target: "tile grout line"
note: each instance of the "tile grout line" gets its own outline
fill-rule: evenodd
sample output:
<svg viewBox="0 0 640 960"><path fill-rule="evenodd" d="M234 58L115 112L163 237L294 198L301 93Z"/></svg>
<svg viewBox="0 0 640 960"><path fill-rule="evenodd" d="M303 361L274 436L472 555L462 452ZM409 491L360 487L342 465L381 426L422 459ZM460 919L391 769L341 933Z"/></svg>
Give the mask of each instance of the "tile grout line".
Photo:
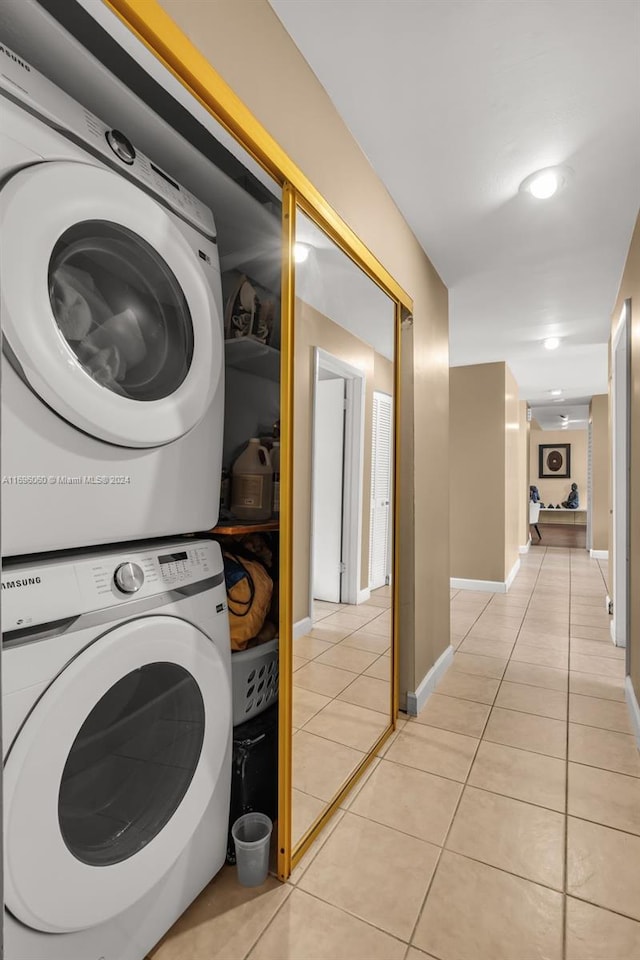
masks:
<svg viewBox="0 0 640 960"><path fill-rule="evenodd" d="M365 675L364 671L357 673L353 671L343 671L346 672L354 673L354 680L349 681L347 685L340 691L332 697L329 697L329 702L304 722L306 723L300 727L296 729L300 730L304 729L305 724L309 722L313 719L319 714L333 702L339 699L340 695L346 691L356 680ZM351 637L361 629L363 629L366 624L361 627L357 628L340 640L335 642L331 644L331 648L336 647L345 640ZM317 661L318 657L329 651L329 649L307 660L307 663L312 663ZM300 688L305 690L308 692L313 693L319 696L328 696L325 694L320 694L313 690L309 690L309 689L298 684ZM333 667L328 664L320 664L323 666L328 666L334 669L339 670L344 668ZM377 657L379 658L386 655L384 652ZM359 704L351 704L357 706L362 706ZM313 625L311 629L315 629L315 625ZM350 703L350 701L339 701L344 702ZM373 709L368 707L362 709ZM320 638L312 638L310 639L322 639ZM371 665L364 669L369 669ZM292 686L296 686L295 682ZM324 642L331 642L329 641L321 641ZM375 678L368 678L371 679L377 679ZM358 649L357 647L352 649ZM378 711L372 711L375 712L380 712ZM337 742L335 741L329 741L332 742ZM367 621L368 623L372 621ZM368 650L364 652L369 652ZM327 737L323 739L328 739ZM320 735L314 734L318 736ZM294 645L295 648L295 642Z"/></svg>
<svg viewBox="0 0 640 960"><path fill-rule="evenodd" d="M416 920L411 933L409 944L413 944L414 937L422 916L444 853L446 845L466 789L469 777L479 750L493 707L492 703L484 723L475 749L467 770L458 799L449 822L432 874L417 914ZM482 612L489 606L491 598L484 607ZM493 702L500 688L499 684Z"/></svg>
<svg viewBox="0 0 640 960"><path fill-rule="evenodd" d="M306 724L317 717L334 702L347 703L353 706L357 706L376 713L379 711L374 711L369 707L363 707L359 704L353 704L349 701L341 700L339 698L356 680L365 675L363 670L362 672L354 675L354 679L349 681L349 683L340 691L332 697L328 698L328 702L305 721L303 725L296 729L296 731L303 731L308 734L306 735L318 737L328 743L338 744L346 747L360 753L362 757L366 756L366 753L360 750L347 744L342 744L338 741L331 740L331 739L320 734L314 733L306 729ZM364 623L362 626L355 629L340 640L332 644L329 650L322 651L322 653L318 654L314 657L307 660L307 663L311 663L316 662L318 657L339 645L342 641L347 639L355 634L366 626ZM320 801L326 806L330 801L325 800L305 791L300 790L300 792ZM298 685L300 689L302 689L310 693L316 694L319 696L328 696L325 694L317 694L317 692ZM381 607L381 613L366 623L368 623L387 612L387 609ZM347 808L340 807L334 814L332 818L333 820L339 810L343 811ZM292 789L298 789L296 786L292 781ZM386 654L384 653L379 655L375 661ZM321 665L330 667L332 665L322 664ZM315 624L312 624L312 629L315 629ZM379 715L387 717L387 714L381 714ZM333 669L343 669L341 668L333 667ZM295 681L292 687L296 686ZM320 639L322 638L312 638L310 639ZM321 641L325 643L330 641ZM372 680L377 678L368 678ZM344 671L349 672L353 673L353 671ZM320 623L323 621L317 621ZM364 669L370 669L368 667Z"/></svg>
<svg viewBox="0 0 640 960"><path fill-rule="evenodd" d="M248 958L266 932L275 920L283 906L286 904L295 888L290 885L286 881L280 885L292 887L276 910L273 915L264 927L258 934L256 938L252 941L250 946L243 956L243 960L248 960Z"/></svg>
<svg viewBox="0 0 640 960"><path fill-rule="evenodd" d="M424 898L418 914L418 919L415 924L408 945L406 953L408 953L411 946L417 925L424 910L425 904L431 890L438 867L454 821L463 795L466 787L468 784L469 777L481 743L483 742L493 742L485 740L485 733L488 720L495 705L495 701L499 693L501 686L505 682L504 677L505 668L501 679L500 679L496 693L491 704L487 704L490 708L487 720L483 726L483 730L478 740L478 744L475 751L462 787L460 797L453 814L444 840L437 860ZM566 954L566 949L565 945L566 939L566 903L567 895L566 890L568 877L567 870L567 845L568 833L567 829L568 823L568 777L567 775L565 783L565 811L564 815L565 827L565 851L564 864L563 887L563 892L562 890L564 907L563 914L563 955ZM568 653L569 661L567 664L567 706L566 711L567 733L567 754L565 760L565 768L568 774L568 767L569 759L568 755L569 707L569 686L570 664L571 638L569 635L569 648ZM543 566L545 557L540 565L534 586L533 586L526 609L528 610L532 600ZM522 879L532 882L549 889L556 890L554 887L548 887L548 885L531 879L527 877L523 877ZM569 564L570 586L571 584L573 551L569 551ZM343 812L343 817L349 812L358 817L371 820L372 818L364 817L360 814L356 813L352 810L344 811ZM620 701L612 701L607 698L590 697L603 703L610 702L614 703ZM408 943L402 939L390 933L387 931L382 931L389 936L391 936L403 943ZM427 840L423 840L423 838L413 838L429 843L433 846L439 846L439 845ZM612 913L619 916L627 916L626 914L620 914L615 911L609 909L608 912ZM592 901L582 899L579 895L577 898L583 902L589 903ZM356 916L347 910L343 910L343 912L350 916ZM464 697L452 697L451 699L467 700ZM634 834L630 834L626 831L618 831L630 836L635 836ZM608 730L610 728L604 727L596 727L596 729ZM485 612L491 602L489 602L482 611ZM511 655L507 658L507 665L512 659ZM513 749L522 749L526 750L526 748L514 747L510 747ZM386 824L381 824L382 826L386 826L391 829L395 829ZM376 929L381 929L372 924L368 924ZM583 724L583 726L596 726L591 724ZM503 870L503 872L510 874L509 870ZM512 876L519 877L519 874L511 874ZM334 904L329 904L332 906L341 909ZM430 774L436 776L442 776L439 774ZM460 784L460 781L452 781L453 782ZM357 918L366 923L368 921ZM589 822L597 823L597 821L586 821ZM481 701L468 701L471 702L483 702ZM452 778L443 777L443 779L450 779ZM446 728L436 728L434 729L448 729ZM377 824L380 821L372 821ZM458 731L452 731L450 732L458 733ZM501 870L504 868L493 868ZM480 860L479 863L483 863L485 862ZM404 835L403 831L398 831ZM307 895L314 896L312 893ZM569 611L569 620L570 618L570 609ZM397 761L389 761L392 762L397 763ZM416 770L421 768L412 768ZM489 793L494 791L485 791ZM577 818L581 820L586 818ZM458 854L460 856L464 856L466 855ZM525 713L527 711L519 711ZM431 771L423 771L429 773ZM467 858L471 860L475 858ZM534 685L526 685L529 686L536 686ZM406 766L411 766L408 763ZM545 556L546 554L546 547L545 549ZM517 683L517 681L513 681L512 682ZM428 724L427 724L427 726L433 726ZM609 731L615 733L616 731ZM323 899L318 897L317 899ZM479 614L481 617L482 613ZM413 836L409 834L408 836Z"/></svg>
<svg viewBox="0 0 640 960"><path fill-rule="evenodd" d="M348 917L357 921L363 923L372 929L377 931L405 946L410 947L410 942L395 934L388 931L363 917L351 912L347 909L323 898L300 887L299 882L293 888L301 893L326 905L329 907L337 910ZM286 960L297 960L299 959L290 957ZM313 864L309 864L308 870Z"/></svg>
<svg viewBox="0 0 640 960"><path fill-rule="evenodd" d="M565 771L565 800L564 833L563 882L562 911L562 958L566 960L567 950L567 901L568 879L568 820L569 798L569 732L570 696L571 647L572 643L571 634L571 607L573 599L572 586L572 554L569 556L569 631L568 655L567 670L567 695L566 718L566 748Z"/></svg>
<svg viewBox="0 0 640 960"><path fill-rule="evenodd" d="M449 823L435 866L416 919L409 943L413 944L415 933L423 913L437 873L448 840L468 783L469 778L481 744L498 694L507 668L506 665L485 722L475 750L467 771L458 800ZM527 604L525 608L525 615L531 601L540 573L541 563ZM484 608L489 606L491 599ZM507 660L507 666L510 660L510 656Z"/></svg>

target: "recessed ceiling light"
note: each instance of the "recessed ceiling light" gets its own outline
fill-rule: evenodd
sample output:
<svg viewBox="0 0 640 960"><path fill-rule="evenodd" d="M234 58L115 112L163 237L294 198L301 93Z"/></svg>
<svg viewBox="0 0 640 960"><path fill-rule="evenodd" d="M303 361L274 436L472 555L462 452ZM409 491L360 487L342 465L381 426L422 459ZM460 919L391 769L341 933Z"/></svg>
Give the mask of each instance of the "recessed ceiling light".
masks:
<svg viewBox="0 0 640 960"><path fill-rule="evenodd" d="M306 261L309 255L310 250L309 245L298 242L297 241L294 245L293 255L294 253L294 261L297 263L302 263Z"/></svg>
<svg viewBox="0 0 640 960"><path fill-rule="evenodd" d="M548 392L553 396L559 396L563 393L561 389L553 389Z"/></svg>
<svg viewBox="0 0 640 960"><path fill-rule="evenodd" d="M548 338L543 341L544 347L548 350L552 350L557 349L560 345L560 339L554 337L552 338Z"/></svg>
<svg viewBox="0 0 640 960"><path fill-rule="evenodd" d="M520 191L529 193L537 199L549 199L565 186L571 173L569 167L559 166L553 166L536 171L528 176L520 185Z"/></svg>

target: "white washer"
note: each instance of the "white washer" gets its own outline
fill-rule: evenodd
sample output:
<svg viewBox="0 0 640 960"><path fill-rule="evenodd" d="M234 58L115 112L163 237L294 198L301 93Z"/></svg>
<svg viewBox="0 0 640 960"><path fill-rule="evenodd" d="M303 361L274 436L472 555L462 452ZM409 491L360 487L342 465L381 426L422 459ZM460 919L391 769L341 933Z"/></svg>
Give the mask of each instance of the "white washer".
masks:
<svg viewBox="0 0 640 960"><path fill-rule="evenodd" d="M2 527L4 556L9 556L205 530L216 524L218 514L224 407L222 300L214 221L210 210L134 147L124 134L109 128L0 43L0 238L2 353Z"/></svg>
<svg viewBox="0 0 640 960"><path fill-rule="evenodd" d="M126 544L116 553L113 548L5 564L2 573L3 677L5 958L11 960L141 960L224 863L229 813L232 726L229 634L222 558L217 542L184 538L163 542Z"/></svg>

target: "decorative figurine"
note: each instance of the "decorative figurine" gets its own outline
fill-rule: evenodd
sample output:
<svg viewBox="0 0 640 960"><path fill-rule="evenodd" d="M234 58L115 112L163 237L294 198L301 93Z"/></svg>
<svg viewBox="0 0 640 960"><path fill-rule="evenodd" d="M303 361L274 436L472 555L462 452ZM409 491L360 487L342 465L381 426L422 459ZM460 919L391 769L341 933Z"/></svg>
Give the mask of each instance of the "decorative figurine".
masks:
<svg viewBox="0 0 640 960"><path fill-rule="evenodd" d="M567 501L562 502L562 506L567 509L577 509L579 506L579 497L578 488L576 483L572 483L570 492Z"/></svg>

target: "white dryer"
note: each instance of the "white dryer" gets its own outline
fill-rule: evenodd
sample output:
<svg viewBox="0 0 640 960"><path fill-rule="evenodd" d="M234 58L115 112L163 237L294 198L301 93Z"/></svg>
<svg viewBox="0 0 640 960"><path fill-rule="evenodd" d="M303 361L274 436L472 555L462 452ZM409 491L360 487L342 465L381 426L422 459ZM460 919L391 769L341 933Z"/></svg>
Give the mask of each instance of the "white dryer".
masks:
<svg viewBox="0 0 640 960"><path fill-rule="evenodd" d="M141 960L222 866L225 858L229 811L232 725L229 633L222 558L217 542L184 538L163 542L127 544L114 553L113 548L5 564L2 573L3 677L5 958L14 960Z"/></svg>
<svg viewBox="0 0 640 960"><path fill-rule="evenodd" d="M220 273L212 212L143 154L120 132L109 128L0 43L0 240L2 351L2 552L9 556L205 530L217 522L223 434L223 341Z"/></svg>

